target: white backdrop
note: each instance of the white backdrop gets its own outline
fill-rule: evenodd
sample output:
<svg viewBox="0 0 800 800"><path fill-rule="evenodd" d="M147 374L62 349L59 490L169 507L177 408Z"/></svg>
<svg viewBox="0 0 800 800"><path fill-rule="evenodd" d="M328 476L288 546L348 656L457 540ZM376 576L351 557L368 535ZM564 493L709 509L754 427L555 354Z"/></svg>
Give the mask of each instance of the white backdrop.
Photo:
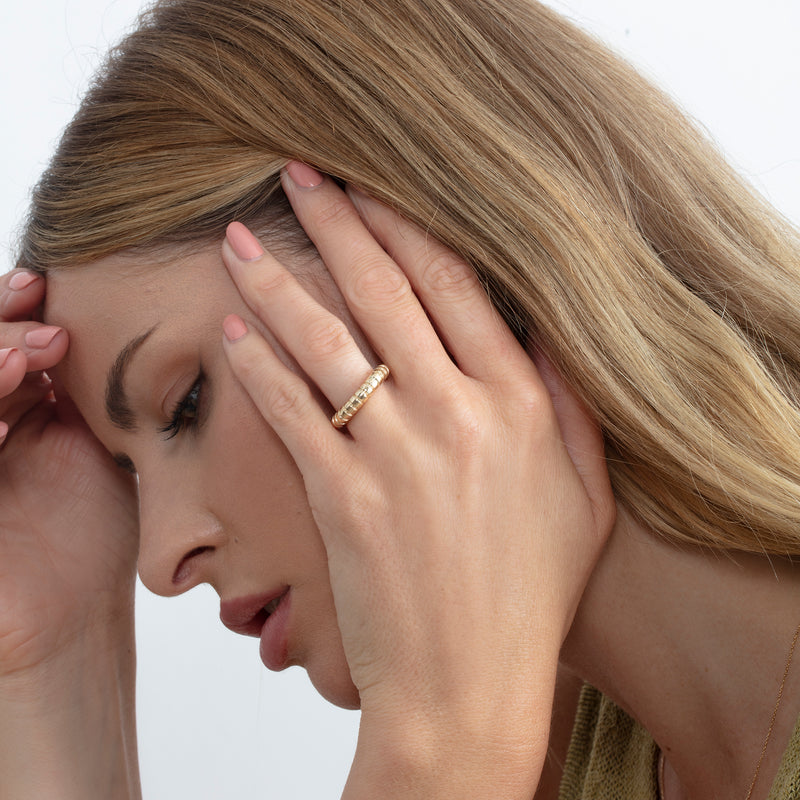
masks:
<svg viewBox="0 0 800 800"><path fill-rule="evenodd" d="M332 800L340 795L355 742L359 715L334 709L317 697L302 671L294 668L277 676L266 673L257 656L257 640L231 635L219 624L217 596L205 586L177 599L156 598L139 586L138 605L140 755L145 799L252 800L267 798ZM602 36L680 99L685 108L704 123L735 164L793 221L800 221L800 63L795 42L800 29L800 4L793 0L673 0L668 4L626 0L551 0L552 5ZM142 0L32 0L4 4L0 16L0 44L2 125L0 129L0 228L6 268L10 267L14 232L24 213L29 193L101 54L134 21Z"/></svg>

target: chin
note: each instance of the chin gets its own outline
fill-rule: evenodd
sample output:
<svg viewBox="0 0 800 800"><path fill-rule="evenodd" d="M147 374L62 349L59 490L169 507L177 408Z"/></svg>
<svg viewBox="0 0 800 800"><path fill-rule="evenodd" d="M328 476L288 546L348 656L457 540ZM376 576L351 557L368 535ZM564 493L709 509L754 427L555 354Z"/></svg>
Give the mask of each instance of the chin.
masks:
<svg viewBox="0 0 800 800"><path fill-rule="evenodd" d="M309 665L306 669L312 684L319 694L330 703L344 709L355 710L360 709L360 699L358 691L352 682L348 670L316 669Z"/></svg>

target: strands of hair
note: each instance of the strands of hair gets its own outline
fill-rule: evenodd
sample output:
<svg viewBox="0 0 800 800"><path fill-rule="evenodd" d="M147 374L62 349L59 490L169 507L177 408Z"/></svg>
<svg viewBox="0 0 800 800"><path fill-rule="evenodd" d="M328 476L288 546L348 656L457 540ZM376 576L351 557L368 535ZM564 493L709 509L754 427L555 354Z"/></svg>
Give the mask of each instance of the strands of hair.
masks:
<svg viewBox="0 0 800 800"><path fill-rule="evenodd" d="M219 237L231 218L252 223L268 238L307 244L279 190L278 173L289 157L303 160L389 203L470 261L514 330L544 349L602 424L615 494L628 509L655 532L680 543L781 556L800 555L800 318L800 239L796 231L730 169L715 149L675 105L603 46L548 9L528 0L263 0L164 0L142 17L139 27L113 53L68 130L36 191L18 266L44 271L72 268L123 249L203 242Z"/></svg>

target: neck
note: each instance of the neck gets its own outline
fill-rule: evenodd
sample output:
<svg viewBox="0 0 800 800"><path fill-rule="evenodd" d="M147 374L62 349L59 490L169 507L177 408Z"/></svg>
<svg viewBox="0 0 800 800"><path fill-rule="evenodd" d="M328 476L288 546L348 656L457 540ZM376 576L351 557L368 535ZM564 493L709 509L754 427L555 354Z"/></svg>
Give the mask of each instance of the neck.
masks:
<svg viewBox="0 0 800 800"><path fill-rule="evenodd" d="M644 531L623 511L620 520L588 587L562 654L564 664L605 693L648 730L667 758L670 796L688 798L746 798L770 724L794 632L800 621L800 569L787 561L744 555L729 556L698 549L678 548ZM788 676L753 798L766 797L800 710L800 654Z"/></svg>

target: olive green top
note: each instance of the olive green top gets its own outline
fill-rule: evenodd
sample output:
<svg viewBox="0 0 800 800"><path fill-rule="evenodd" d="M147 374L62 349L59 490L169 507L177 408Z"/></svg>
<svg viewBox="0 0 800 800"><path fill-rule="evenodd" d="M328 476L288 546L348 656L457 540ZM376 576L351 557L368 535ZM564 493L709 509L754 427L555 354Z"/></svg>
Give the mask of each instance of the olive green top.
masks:
<svg viewBox="0 0 800 800"><path fill-rule="evenodd" d="M559 800L658 800L657 777L658 748L645 729L598 691L588 685L583 687L559 793ZM800 800L800 717L788 746L785 752L768 800Z"/></svg>

